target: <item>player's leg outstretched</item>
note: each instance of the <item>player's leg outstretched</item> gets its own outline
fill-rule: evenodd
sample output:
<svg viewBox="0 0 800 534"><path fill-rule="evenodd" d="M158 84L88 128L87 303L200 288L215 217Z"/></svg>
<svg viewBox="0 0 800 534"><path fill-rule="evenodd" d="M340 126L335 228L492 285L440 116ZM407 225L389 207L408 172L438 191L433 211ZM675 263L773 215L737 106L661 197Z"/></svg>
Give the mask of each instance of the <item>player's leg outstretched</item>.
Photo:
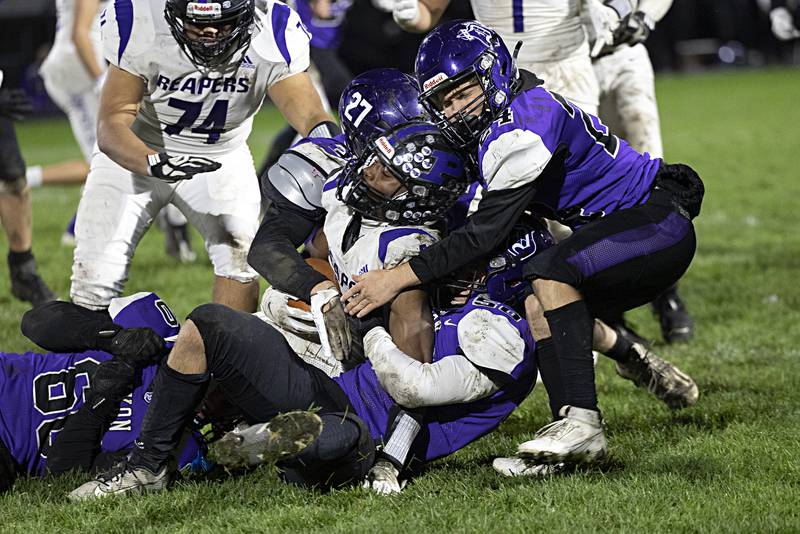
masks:
<svg viewBox="0 0 800 534"><path fill-rule="evenodd" d="M266 439L260 439L261 451L248 447L246 453L263 454L265 460L288 462L294 455L317 446L316 436L320 434L318 419L323 420L321 433L337 433L341 427L351 431L345 444L347 451L363 449L356 445L365 433L360 427L347 424L325 425L325 417L330 414L353 411L344 393L334 381L296 356L277 330L255 317L220 305L209 304L197 308L189 315L165 366L161 368L153 383L153 396L136 446L126 461L73 491L69 497L74 500L132 493L159 491L168 488L172 475L167 463L178 442L185 425L204 396L212 373L221 389L251 425L272 421L272 425L256 426L247 437L252 438L261 431ZM288 412L318 406L320 415L288 415ZM313 458L324 462L328 457L325 450L319 450ZM286 416L273 420L282 411ZM313 463L306 458L304 465Z"/></svg>

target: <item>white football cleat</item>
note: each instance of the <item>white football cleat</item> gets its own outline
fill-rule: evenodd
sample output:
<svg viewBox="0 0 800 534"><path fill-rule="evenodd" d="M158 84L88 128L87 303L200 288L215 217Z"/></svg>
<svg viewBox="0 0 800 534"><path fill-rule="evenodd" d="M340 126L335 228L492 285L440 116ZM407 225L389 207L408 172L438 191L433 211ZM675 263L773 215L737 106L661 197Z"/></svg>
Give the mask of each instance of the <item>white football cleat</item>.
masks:
<svg viewBox="0 0 800 534"><path fill-rule="evenodd" d="M132 494L139 494L162 491L167 489L172 479L171 473L166 465L159 470L156 474L144 467L132 466L126 459L113 466L108 472L98 474L95 479L85 483L68 494L68 499L72 501L80 501L119 495Z"/></svg>
<svg viewBox="0 0 800 534"><path fill-rule="evenodd" d="M301 452L318 438L322 430L323 423L318 415L309 411L296 411L278 415L268 422L235 428L209 447L209 457L217 463L230 468L244 467L276 462Z"/></svg>
<svg viewBox="0 0 800 534"><path fill-rule="evenodd" d="M566 466L563 462L555 464L550 464L540 463L532 460L517 456L513 457L498 457L493 460L492 467L499 473L509 477L518 477L522 476L529 477L546 477L561 473L565 470Z"/></svg>
<svg viewBox="0 0 800 534"><path fill-rule="evenodd" d="M538 431L532 440L520 444L518 448L518 454L524 458L550 464L556 464L560 462L582 463L595 461L606 455L608 446L602 426L602 419L598 411L568 406L563 406L558 414L564 418L550 423Z"/></svg>

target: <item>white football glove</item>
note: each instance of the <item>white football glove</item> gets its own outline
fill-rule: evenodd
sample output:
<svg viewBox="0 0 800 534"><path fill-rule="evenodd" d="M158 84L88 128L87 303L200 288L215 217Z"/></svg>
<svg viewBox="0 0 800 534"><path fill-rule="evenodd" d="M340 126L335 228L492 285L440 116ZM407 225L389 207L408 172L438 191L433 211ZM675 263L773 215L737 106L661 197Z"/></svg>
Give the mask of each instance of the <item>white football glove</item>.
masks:
<svg viewBox="0 0 800 534"><path fill-rule="evenodd" d="M394 5L392 9L393 18L398 25L413 25L419 15L419 11L418 0L394 0Z"/></svg>
<svg viewBox="0 0 800 534"><path fill-rule="evenodd" d="M163 180L169 183L193 178L197 174L211 172L218 170L221 166L221 164L208 158L198 156L180 155L173 156L163 153L152 154L147 156L149 175Z"/></svg>
<svg viewBox="0 0 800 534"><path fill-rule="evenodd" d="M341 361L348 357L351 344L351 334L344 307L340 299L341 295L336 289L330 288L319 291L311 296L311 309L325 356L334 358Z"/></svg>
<svg viewBox="0 0 800 534"><path fill-rule="evenodd" d="M614 40L615 34L623 18L627 16L631 13L631 4L626 0L614 0L605 4L598 1L590 0L585 3L594 36L594 41L590 53L591 57L597 57L603 48L614 44Z"/></svg>
<svg viewBox="0 0 800 534"><path fill-rule="evenodd" d="M372 467L362 485L362 487L369 489L381 495L389 495L399 493L406 487L406 480L398 481L399 471L392 463L384 459L378 459Z"/></svg>
<svg viewBox="0 0 800 534"><path fill-rule="evenodd" d="M395 4L395 0L372 0L373 6L377 9L384 12L392 12Z"/></svg>
<svg viewBox="0 0 800 534"><path fill-rule="evenodd" d="M287 302L295 297L271 287L265 291L262 298L261 305L261 310L268 319L286 331L305 337L317 337L317 329L312 312L289 306Z"/></svg>
<svg viewBox="0 0 800 534"><path fill-rule="evenodd" d="M779 7L772 10L770 13L771 26L773 34L780 40L790 40L796 38L800 38L800 31L795 27L793 18L791 12L785 7Z"/></svg>

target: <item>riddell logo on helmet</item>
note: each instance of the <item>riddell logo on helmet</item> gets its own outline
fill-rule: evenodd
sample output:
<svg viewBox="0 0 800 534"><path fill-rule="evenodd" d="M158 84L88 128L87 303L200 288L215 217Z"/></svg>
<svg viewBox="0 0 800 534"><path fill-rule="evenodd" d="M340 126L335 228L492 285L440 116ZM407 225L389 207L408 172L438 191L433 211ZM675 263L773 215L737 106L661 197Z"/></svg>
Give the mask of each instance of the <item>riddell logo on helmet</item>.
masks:
<svg viewBox="0 0 800 534"><path fill-rule="evenodd" d="M388 141L386 137L382 136L376 140L376 144L379 150L388 158L392 158L395 154L395 150Z"/></svg>
<svg viewBox="0 0 800 534"><path fill-rule="evenodd" d="M423 91L427 91L444 81L448 78L446 74L441 72L430 78L423 83Z"/></svg>
<svg viewBox="0 0 800 534"><path fill-rule="evenodd" d="M218 3L210 3L188 2L186 10L187 16L199 16L213 18L220 18L222 14L222 6Z"/></svg>

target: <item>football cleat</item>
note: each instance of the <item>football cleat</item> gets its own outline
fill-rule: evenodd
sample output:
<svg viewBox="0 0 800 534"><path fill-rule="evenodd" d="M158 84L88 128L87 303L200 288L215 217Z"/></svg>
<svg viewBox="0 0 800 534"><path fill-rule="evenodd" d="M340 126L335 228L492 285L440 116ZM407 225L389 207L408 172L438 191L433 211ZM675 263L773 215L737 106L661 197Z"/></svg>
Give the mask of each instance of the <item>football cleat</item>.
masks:
<svg viewBox="0 0 800 534"><path fill-rule="evenodd" d="M236 428L211 445L209 451L209 459L228 468L237 468L277 462L301 452L318 438L322 430L322 420L317 414L307 411L295 411L278 415L268 422Z"/></svg>
<svg viewBox="0 0 800 534"><path fill-rule="evenodd" d="M126 458L115 465L107 472L98 474L95 479L85 483L68 494L68 499L72 501L79 501L119 495L148 493L162 491L168 488L172 480L171 473L166 465L157 472L153 472L146 468L131 465Z"/></svg>
<svg viewBox="0 0 800 534"><path fill-rule="evenodd" d="M523 443L518 446L518 455L526 459L538 461L542 463L555 464L562 462L582 463L596 461L606 455L608 446L602 426L602 419L598 411L568 406L563 406L558 414L564 418L546 425L537 432L532 440Z"/></svg>
<svg viewBox="0 0 800 534"><path fill-rule="evenodd" d="M56 296L50 289L38 273L35 259L32 258L19 265L9 265L11 284L11 292L13 296L20 300L29 302L35 307L49 301L56 300Z"/></svg>
<svg viewBox="0 0 800 534"><path fill-rule="evenodd" d="M195 263L197 256L192 248L187 224L175 224L171 222L166 214L164 209L159 216L159 225L165 235L165 252L170 256L183 263Z"/></svg>
<svg viewBox="0 0 800 534"><path fill-rule="evenodd" d="M550 464L542 463L522 457L517 456L513 457L499 457L494 459L492 466L498 473L510 477L545 477L555 475L564 472L566 468L566 464L562 462L555 464Z"/></svg>
<svg viewBox="0 0 800 534"><path fill-rule="evenodd" d="M618 375L632 381L639 387L645 389L663 401L670 409L679 409L695 404L699 396L699 390L692 378L672 364L661 358L639 343L633 343L629 353L629 359L626 363L615 362Z"/></svg>
<svg viewBox="0 0 800 534"><path fill-rule="evenodd" d="M693 337L694 329L694 323L685 305L677 291L677 287L673 286L656 298L652 303L652 307L654 314L658 317L663 337L666 343L686 342Z"/></svg>

